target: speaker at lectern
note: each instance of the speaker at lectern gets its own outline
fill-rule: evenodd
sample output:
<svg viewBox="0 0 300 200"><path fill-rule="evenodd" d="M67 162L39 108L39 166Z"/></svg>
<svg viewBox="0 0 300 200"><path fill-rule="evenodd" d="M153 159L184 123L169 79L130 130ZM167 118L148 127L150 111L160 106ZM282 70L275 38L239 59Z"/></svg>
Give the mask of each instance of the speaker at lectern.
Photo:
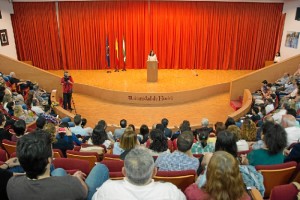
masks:
<svg viewBox="0 0 300 200"><path fill-rule="evenodd" d="M158 61L147 61L147 82L157 82L158 76Z"/></svg>

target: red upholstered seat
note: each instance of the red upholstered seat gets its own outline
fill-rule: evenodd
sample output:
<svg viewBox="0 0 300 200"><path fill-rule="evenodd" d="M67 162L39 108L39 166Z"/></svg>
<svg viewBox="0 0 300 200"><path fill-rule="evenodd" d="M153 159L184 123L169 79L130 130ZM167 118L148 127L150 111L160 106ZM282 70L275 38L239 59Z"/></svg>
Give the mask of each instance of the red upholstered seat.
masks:
<svg viewBox="0 0 300 200"><path fill-rule="evenodd" d="M268 198L270 195L272 189L276 186L287 184L289 183L289 181L294 173L296 169L297 163L293 161L294 162L289 162L281 164L271 165L259 165L255 167L258 171L262 173L264 180L265 191L264 198Z"/></svg>
<svg viewBox="0 0 300 200"><path fill-rule="evenodd" d="M55 168L61 168L65 169L68 173L72 174L79 170L85 173L85 174L89 174L90 170L89 163L88 161L84 160L69 158L55 158L53 161Z"/></svg>
<svg viewBox="0 0 300 200"><path fill-rule="evenodd" d="M104 159L102 160L121 160L120 157L120 155L108 154L104 154Z"/></svg>
<svg viewBox="0 0 300 200"><path fill-rule="evenodd" d="M53 158L63 158L64 157L62 151L59 149L53 149Z"/></svg>
<svg viewBox="0 0 300 200"><path fill-rule="evenodd" d="M7 152L5 150L1 149L0 150L0 161L5 162L8 158Z"/></svg>
<svg viewBox="0 0 300 200"><path fill-rule="evenodd" d="M103 160L101 163L105 165L106 165L109 170L109 173L110 179L116 180L123 179L124 177L123 172L122 174L122 169L124 165L124 161L122 160Z"/></svg>
<svg viewBox="0 0 300 200"><path fill-rule="evenodd" d="M297 199L298 190L294 184L288 184L284 185L276 186L271 190L270 200L293 200Z"/></svg>
<svg viewBox="0 0 300 200"><path fill-rule="evenodd" d="M10 157L12 153L16 152L16 142L13 142L9 140L5 139L2 140L2 145Z"/></svg>
<svg viewBox="0 0 300 200"><path fill-rule="evenodd" d="M193 170L187 170L183 171L158 171L154 178L155 181L161 181L173 183L175 185L184 192L185 189L190 185L195 182L196 176L196 172Z"/></svg>
<svg viewBox="0 0 300 200"><path fill-rule="evenodd" d="M90 170L94 167L96 162L100 162L99 155L95 152L80 152L71 150L67 150L67 153L66 151L67 158L72 158L76 159L85 160L89 162Z"/></svg>

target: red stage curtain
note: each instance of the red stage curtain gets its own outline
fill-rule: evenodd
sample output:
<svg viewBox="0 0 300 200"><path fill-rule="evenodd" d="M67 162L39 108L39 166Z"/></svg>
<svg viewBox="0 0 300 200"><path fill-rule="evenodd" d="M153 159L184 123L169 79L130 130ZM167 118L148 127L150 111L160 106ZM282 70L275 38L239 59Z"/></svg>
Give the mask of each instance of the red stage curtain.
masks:
<svg viewBox="0 0 300 200"><path fill-rule="evenodd" d="M108 2L59 2L60 36L62 47L64 68L73 69L94 69L105 68L106 64L106 37L109 37L110 54L111 68L114 68L116 64L116 58L115 43L117 37L118 43L120 65L119 68L123 67L122 39L125 38L126 54L126 64L131 68L143 68L145 60L145 48L148 51L149 47L145 47L145 33L147 10L147 2L117 2L112 1Z"/></svg>
<svg viewBox="0 0 300 200"><path fill-rule="evenodd" d="M58 2L61 51L63 67L69 69L104 69L106 65L105 46L106 37L109 37L111 69L116 66L115 40L118 39L118 44L120 64L120 68L124 66L122 51L122 38L125 37L126 45L126 68L146 68L147 55L152 48L157 54L160 68L177 69L254 69L261 68L266 60L273 59L275 50L278 43L278 35L282 33L281 21L283 4L271 3L242 3L214 2L140 1L86 1L84 2ZM27 42L21 39L22 43Z"/></svg>
<svg viewBox="0 0 300 200"><path fill-rule="evenodd" d="M18 57L19 60L25 61L29 60L33 62L33 65L43 69L61 69L61 63L59 58L59 54L60 50L59 43L57 23L55 7L55 3L17 3L13 2L14 13L16 13L11 15Z"/></svg>

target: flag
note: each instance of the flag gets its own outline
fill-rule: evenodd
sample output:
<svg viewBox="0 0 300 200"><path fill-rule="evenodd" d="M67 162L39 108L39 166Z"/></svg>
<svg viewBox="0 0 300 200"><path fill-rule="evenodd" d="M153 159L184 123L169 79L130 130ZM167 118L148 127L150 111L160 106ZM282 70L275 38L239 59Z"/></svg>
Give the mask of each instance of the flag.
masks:
<svg viewBox="0 0 300 200"><path fill-rule="evenodd" d="M110 57L109 42L108 37L106 37L106 55L107 67L110 68Z"/></svg>
<svg viewBox="0 0 300 200"><path fill-rule="evenodd" d="M118 67L119 60L118 47L118 40L116 37L115 43L116 57L116 63Z"/></svg>
<svg viewBox="0 0 300 200"><path fill-rule="evenodd" d="M122 44L123 48L123 55L124 63L126 63L126 53L125 44L125 40L123 36L123 46Z"/></svg>

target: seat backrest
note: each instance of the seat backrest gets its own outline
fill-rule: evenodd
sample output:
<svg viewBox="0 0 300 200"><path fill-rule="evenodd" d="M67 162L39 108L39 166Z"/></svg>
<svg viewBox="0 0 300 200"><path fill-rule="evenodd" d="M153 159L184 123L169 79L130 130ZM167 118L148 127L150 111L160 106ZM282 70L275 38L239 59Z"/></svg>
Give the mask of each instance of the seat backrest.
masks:
<svg viewBox="0 0 300 200"><path fill-rule="evenodd" d="M173 183L175 185L184 192L185 189L190 185L195 182L196 174L197 173L193 170L186 170L184 171L158 171L156 175L153 177L155 181L160 181Z"/></svg>
<svg viewBox="0 0 300 200"><path fill-rule="evenodd" d="M72 158L76 159L85 160L89 162L90 170L94 167L96 162L98 162L98 154L94 152L80 152L71 150L67 150L66 154L67 156L67 158Z"/></svg>
<svg viewBox="0 0 300 200"><path fill-rule="evenodd" d="M288 184L284 185L276 186L272 189L270 196L270 200L292 200L297 199L297 197L298 191L294 184Z"/></svg>
<svg viewBox="0 0 300 200"><path fill-rule="evenodd" d="M168 140L168 150L169 148L170 152L173 152L174 151L173 146L173 144L171 140Z"/></svg>
<svg viewBox="0 0 300 200"><path fill-rule="evenodd" d="M62 168L66 170L66 171L75 170L79 170L85 173L85 174L89 174L90 170L89 162L85 160L76 159L70 158L55 158L53 161L55 168Z"/></svg>
<svg viewBox="0 0 300 200"><path fill-rule="evenodd" d="M289 162L281 164L271 165L259 165L255 167L257 171L261 172L263 176L264 180L265 191L264 198L268 198L270 195L272 189L276 186L281 185L288 184L291 177L296 169L297 163L293 161L294 162Z"/></svg>
<svg viewBox="0 0 300 200"><path fill-rule="evenodd" d="M63 158L64 157L62 151L59 149L53 149L53 158Z"/></svg>
<svg viewBox="0 0 300 200"><path fill-rule="evenodd" d="M103 160L101 163L105 165L106 165L109 170L109 172L122 172L122 168L124 167L124 161L122 160Z"/></svg>
<svg viewBox="0 0 300 200"><path fill-rule="evenodd" d="M7 159L8 161L8 156L6 151L2 149L0 149L0 161L5 162Z"/></svg>
<svg viewBox="0 0 300 200"><path fill-rule="evenodd" d="M296 182L300 183L300 163L298 163L296 169L289 182Z"/></svg>
<svg viewBox="0 0 300 200"><path fill-rule="evenodd" d="M9 140L5 139L2 140L2 145L6 151L9 155L9 157L12 153L16 152L16 142L13 142Z"/></svg>
<svg viewBox="0 0 300 200"><path fill-rule="evenodd" d="M104 154L104 160L121 160L120 155L108 154Z"/></svg>

